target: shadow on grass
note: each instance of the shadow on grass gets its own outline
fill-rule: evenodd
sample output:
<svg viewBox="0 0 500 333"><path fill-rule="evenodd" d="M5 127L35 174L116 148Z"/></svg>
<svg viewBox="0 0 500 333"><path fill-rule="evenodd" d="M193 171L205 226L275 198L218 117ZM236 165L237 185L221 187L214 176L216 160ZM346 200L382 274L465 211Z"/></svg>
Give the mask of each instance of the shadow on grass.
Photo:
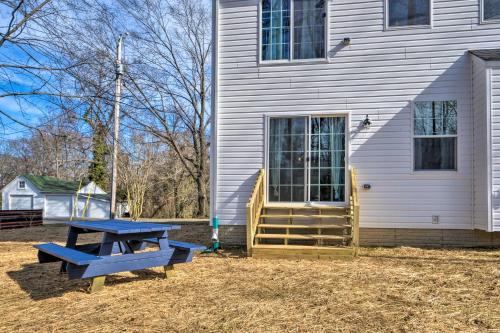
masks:
<svg viewBox="0 0 500 333"><path fill-rule="evenodd" d="M226 247L217 251L216 253L212 252L202 252L197 255L199 257L206 257L222 259L240 259L247 258L247 256L246 251L242 248L244 247L238 247L234 246L236 247Z"/></svg>
<svg viewBox="0 0 500 333"><path fill-rule="evenodd" d="M42 264L35 263L23 265L22 269L17 271L10 271L6 274L13 280L28 294L30 298L36 301L41 300L60 297L69 292L79 292L86 293L90 284L91 279L83 279L69 280L67 274L59 274L60 261L56 263ZM164 278L165 274L151 270L139 270L131 272L134 276L130 276L110 275L106 276L105 286L124 284L139 280Z"/></svg>
<svg viewBox="0 0 500 333"><path fill-rule="evenodd" d="M361 257L385 260L383 259L398 260L413 262L425 262L423 261L441 262L447 264L454 264L477 263L500 263L500 257L497 259L485 259L463 258L454 258L432 257L427 256L423 257L402 256L396 255L393 256L389 255L371 255L363 254L358 257Z"/></svg>
<svg viewBox="0 0 500 333"><path fill-rule="evenodd" d="M372 248L364 248L358 256L361 257L376 259L385 259L409 261L414 262L421 261L442 262L454 264L467 263L500 263L500 252L498 248L480 247L471 248L449 247L433 247L423 246L421 247L411 247L404 248L394 247ZM473 256L481 254L491 254L494 255L488 258L477 258ZM404 253L408 249L416 252L410 253ZM437 254L432 251L439 251ZM387 253L387 251L391 251L393 253ZM460 257L456 256L464 255Z"/></svg>
<svg viewBox="0 0 500 333"><path fill-rule="evenodd" d="M68 227L65 225L52 225L50 226L40 226L25 228L11 229L3 230L0 234L0 242L65 242L67 238Z"/></svg>

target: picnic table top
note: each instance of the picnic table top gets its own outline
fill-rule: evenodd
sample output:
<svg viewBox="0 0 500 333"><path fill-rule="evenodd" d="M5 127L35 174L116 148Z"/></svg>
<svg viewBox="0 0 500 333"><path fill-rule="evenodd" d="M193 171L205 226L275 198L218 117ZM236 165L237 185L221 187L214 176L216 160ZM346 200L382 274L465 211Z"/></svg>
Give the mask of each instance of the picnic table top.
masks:
<svg viewBox="0 0 500 333"><path fill-rule="evenodd" d="M85 229L106 232L116 234L145 233L159 231L177 230L180 229L180 225L171 225L151 223L135 222L126 221L118 220L106 220L102 221L81 221L73 222L69 223L70 226Z"/></svg>

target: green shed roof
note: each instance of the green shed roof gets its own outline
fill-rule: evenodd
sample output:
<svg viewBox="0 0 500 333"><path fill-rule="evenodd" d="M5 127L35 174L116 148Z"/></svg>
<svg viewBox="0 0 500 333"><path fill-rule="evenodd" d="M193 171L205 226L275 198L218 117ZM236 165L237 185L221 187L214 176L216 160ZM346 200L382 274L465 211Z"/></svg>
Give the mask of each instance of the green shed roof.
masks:
<svg viewBox="0 0 500 333"><path fill-rule="evenodd" d="M25 178L41 191L39 192L48 193L73 193L77 192L80 188L80 181L68 181L49 176L38 176L26 174L27 175L21 175ZM91 182L87 181L82 181L81 188L87 185Z"/></svg>
<svg viewBox="0 0 500 333"><path fill-rule="evenodd" d="M110 200L111 196L107 194L91 194L90 197L93 198L103 200ZM85 198L87 198L88 194L80 194L80 197Z"/></svg>

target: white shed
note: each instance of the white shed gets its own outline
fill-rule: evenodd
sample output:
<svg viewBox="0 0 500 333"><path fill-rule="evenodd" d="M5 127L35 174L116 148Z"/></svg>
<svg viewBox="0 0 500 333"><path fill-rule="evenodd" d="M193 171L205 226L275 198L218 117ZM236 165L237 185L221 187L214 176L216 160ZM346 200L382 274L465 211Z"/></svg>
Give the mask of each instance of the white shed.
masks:
<svg viewBox="0 0 500 333"><path fill-rule="evenodd" d="M18 210L43 209L43 214L44 218L66 219L72 216L75 218L84 218L101 219L109 217L110 201L107 193L93 182L66 181L53 177L46 176L20 175L2 189L2 210Z"/></svg>

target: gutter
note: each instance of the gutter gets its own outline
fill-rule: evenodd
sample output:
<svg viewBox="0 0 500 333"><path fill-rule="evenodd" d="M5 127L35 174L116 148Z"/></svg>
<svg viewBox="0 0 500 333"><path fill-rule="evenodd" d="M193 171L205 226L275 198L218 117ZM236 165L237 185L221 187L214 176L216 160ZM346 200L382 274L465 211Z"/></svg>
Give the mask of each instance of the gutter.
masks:
<svg viewBox="0 0 500 333"><path fill-rule="evenodd" d="M206 251L211 252L217 252L219 245L219 219L217 215L217 142L217 118L218 96L218 7L219 3L218 0L212 0L212 66L211 70L212 90L211 121L210 134L211 132L210 155L210 217L211 225L213 230L212 235L212 240L213 244L211 248Z"/></svg>

